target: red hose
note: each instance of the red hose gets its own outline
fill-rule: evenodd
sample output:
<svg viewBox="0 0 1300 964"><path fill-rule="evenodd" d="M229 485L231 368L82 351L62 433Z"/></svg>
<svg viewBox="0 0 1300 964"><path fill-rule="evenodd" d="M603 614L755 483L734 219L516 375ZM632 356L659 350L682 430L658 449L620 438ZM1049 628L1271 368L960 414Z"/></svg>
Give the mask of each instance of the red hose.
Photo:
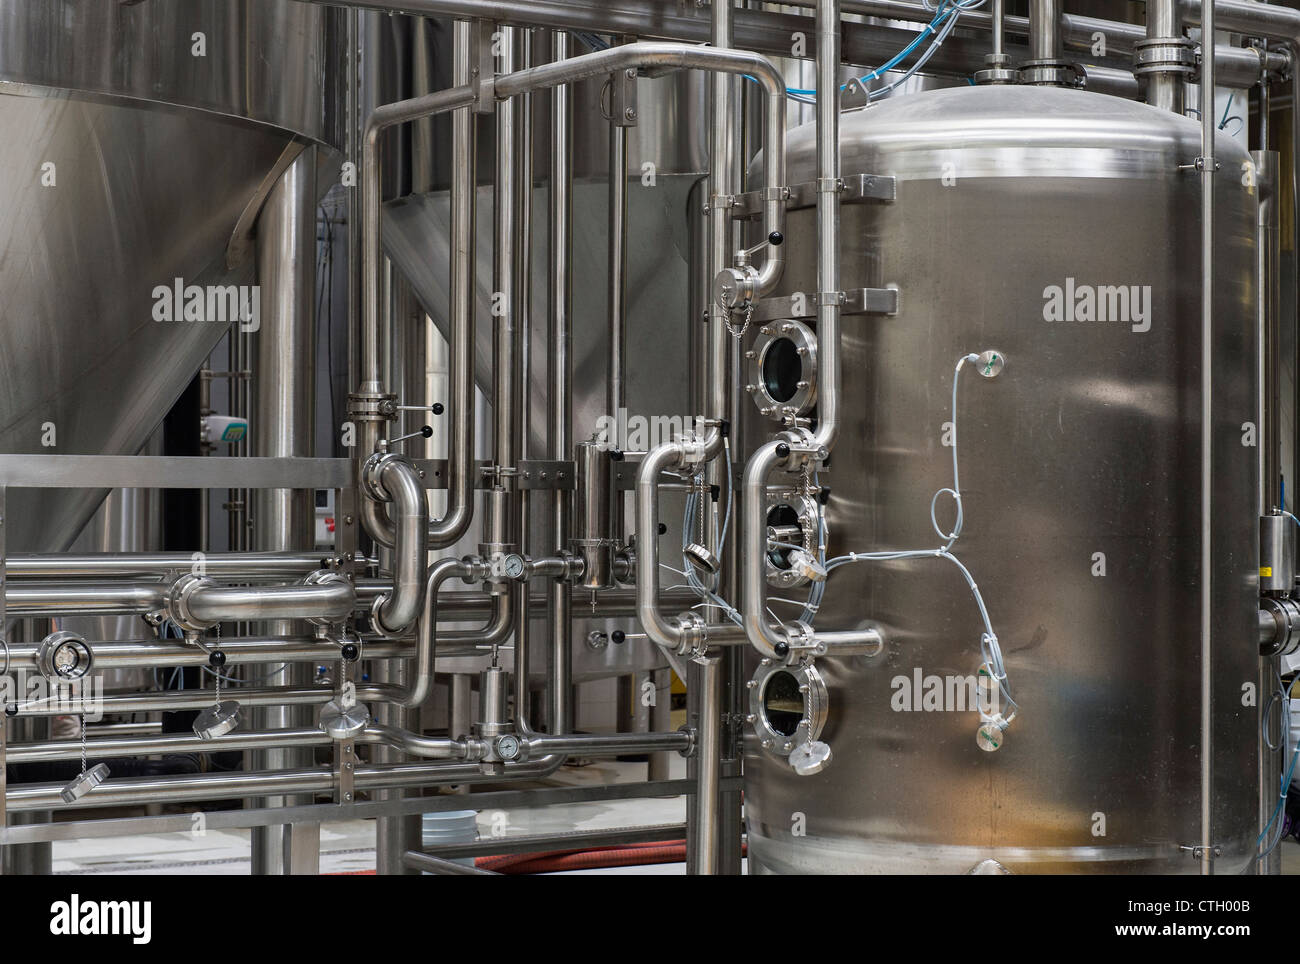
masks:
<svg viewBox="0 0 1300 964"><path fill-rule="evenodd" d="M545 873L570 870L610 868L624 866L639 866L683 862L686 858L685 840L633 844L584 850L562 851L478 857L475 862L477 867L511 875Z"/></svg>

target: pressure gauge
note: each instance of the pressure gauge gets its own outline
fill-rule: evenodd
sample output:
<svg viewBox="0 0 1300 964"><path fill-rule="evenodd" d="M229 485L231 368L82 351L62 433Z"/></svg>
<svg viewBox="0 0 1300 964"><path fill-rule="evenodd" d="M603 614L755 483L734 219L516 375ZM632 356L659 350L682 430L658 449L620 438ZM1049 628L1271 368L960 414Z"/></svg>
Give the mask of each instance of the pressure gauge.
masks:
<svg viewBox="0 0 1300 964"><path fill-rule="evenodd" d="M37 670L48 678L64 680L77 680L85 677L93 665L93 654L84 637L69 631L60 631L47 636L38 647L36 658Z"/></svg>

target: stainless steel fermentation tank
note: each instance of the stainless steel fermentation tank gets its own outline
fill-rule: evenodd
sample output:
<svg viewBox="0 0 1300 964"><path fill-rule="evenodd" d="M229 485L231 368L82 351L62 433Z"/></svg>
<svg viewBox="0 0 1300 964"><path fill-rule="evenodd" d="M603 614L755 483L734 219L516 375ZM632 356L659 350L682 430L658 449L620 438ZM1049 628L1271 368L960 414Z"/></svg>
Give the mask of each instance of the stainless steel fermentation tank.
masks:
<svg viewBox="0 0 1300 964"><path fill-rule="evenodd" d="M0 222L6 226L0 273L0 449L7 453L132 455L138 452L229 325L205 321L154 321L156 286L256 285L252 245L256 213L282 171L307 142L339 144L338 73L333 71L336 11L291 0L244 5L202 0L181 5L104 3L99 0L0 0L0 168ZM105 490L51 489L10 491L5 533L9 551L66 550L102 501Z"/></svg>
<svg viewBox="0 0 1300 964"><path fill-rule="evenodd" d="M1011 690L1021 709L996 753L977 747L975 711L896 710L915 676L969 677L980 669L981 618L958 568L941 559L858 563L832 573L817 628L844 629L879 621L888 641L881 655L817 660L831 699L824 735L835 756L824 772L804 778L747 739L745 772L750 867L757 872L966 872L993 860L1013 872L1197 872L1200 864L1182 848L1199 843L1200 235L1197 123L1118 98L1056 88L988 87L927 92L843 116L842 172L895 175L898 199L842 207L844 288L897 286L901 307L896 316L850 315L844 321L844 427L827 473L829 554L941 545L929 521L931 495L952 482L952 450L943 444L955 362L963 353L998 350L1007 362L995 379L964 369L958 392L958 436L965 528L954 550L977 580L1004 650ZM1214 414L1214 842L1223 849L1217 872L1236 873L1254 853L1258 716L1242 695L1256 673L1256 450L1244 444L1256 415L1256 196L1241 148L1224 136L1218 143ZM1047 321L1048 288L1149 285L1149 319ZM814 210L791 212L784 293L815 291ZM814 130L805 126L790 136L790 183L815 179ZM751 448L776 426L750 406L746 438ZM939 498L939 524L952 526L953 500Z"/></svg>

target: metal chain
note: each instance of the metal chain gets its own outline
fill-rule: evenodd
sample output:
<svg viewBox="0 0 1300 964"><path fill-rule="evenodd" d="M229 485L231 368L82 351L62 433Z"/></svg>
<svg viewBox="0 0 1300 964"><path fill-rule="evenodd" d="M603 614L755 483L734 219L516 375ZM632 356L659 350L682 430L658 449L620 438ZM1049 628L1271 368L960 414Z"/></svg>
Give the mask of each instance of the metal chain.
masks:
<svg viewBox="0 0 1300 964"><path fill-rule="evenodd" d="M725 318L725 322L728 332L733 336L738 338L744 335L750 325L750 320L755 306L750 302L739 308L728 310ZM734 313L740 313L743 317L743 321L739 326L733 325L731 318Z"/></svg>
<svg viewBox="0 0 1300 964"><path fill-rule="evenodd" d="M87 734L86 719L84 714L79 714L80 730L81 758L81 772L83 776L87 773L88 768L87 761Z"/></svg>
<svg viewBox="0 0 1300 964"><path fill-rule="evenodd" d="M704 475L700 474L696 479L698 498L698 510L697 515L698 519L699 545L707 545L705 517L708 512L708 504L706 500L706 487Z"/></svg>
<svg viewBox="0 0 1300 964"><path fill-rule="evenodd" d="M219 705L221 701L222 671L223 667L215 667L213 673L215 688L215 701L214 705ZM215 628L215 634L218 645L221 637L221 628L219 623Z"/></svg>

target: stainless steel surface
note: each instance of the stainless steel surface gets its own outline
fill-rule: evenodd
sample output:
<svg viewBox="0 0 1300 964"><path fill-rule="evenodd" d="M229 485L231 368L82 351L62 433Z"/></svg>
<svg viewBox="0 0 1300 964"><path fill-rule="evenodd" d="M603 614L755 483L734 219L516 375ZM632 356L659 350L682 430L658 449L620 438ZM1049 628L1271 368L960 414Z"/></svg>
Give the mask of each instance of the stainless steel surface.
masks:
<svg viewBox="0 0 1300 964"><path fill-rule="evenodd" d="M577 484L574 500L574 523L573 550L584 562L580 586L586 589L597 590L613 588L613 553L611 501L614 497L611 482L611 454L601 443L580 440L574 447Z"/></svg>
<svg viewBox="0 0 1300 964"><path fill-rule="evenodd" d="M573 381L573 288L569 275L572 266L574 113L572 93L567 86L552 91L551 176L548 193L549 231L547 244L548 264L548 318L547 449L551 458L566 458L571 451L574 400ZM550 637L547 722L550 732L567 732L573 729L572 681L574 635L569 585L557 578L548 586L548 617ZM557 488L551 495L550 551L559 551L568 535L572 516L569 492ZM552 33L553 59L560 60L570 56L570 36L565 30Z"/></svg>
<svg viewBox="0 0 1300 964"><path fill-rule="evenodd" d="M721 659L717 657L701 657L692 661L690 685L696 685L700 694L698 726L698 759L696 763L697 789L691 823L694 838L692 849L694 859L690 871L695 874L711 875L719 873L722 849L720 791L722 745L723 685Z"/></svg>
<svg viewBox="0 0 1300 964"><path fill-rule="evenodd" d="M255 343L252 445L254 455L266 458L309 458L315 455L316 366L306 361L316 359L317 205L319 194L315 148L299 154L272 187L256 224L257 277L261 302L262 326ZM302 613L303 596L331 596L329 619L336 623L352 615L356 594L346 578L331 584L263 589L194 591L188 605L197 618L215 622L269 619L264 628L270 635L298 635L306 626L292 617L327 613ZM263 551L286 551L314 543L315 488L262 488L251 493L254 547ZM255 874L288 874L305 862L308 873L319 871L319 830L281 826L255 829L251 843L251 862ZM250 711L254 727L279 728L310 725L312 710L296 706L266 707ZM312 763L312 755L286 746L249 754L254 769L294 768ZM261 669L262 675L277 683L303 686L314 682L314 667L291 663L269 663ZM265 798L261 805L285 805L306 799Z"/></svg>
<svg viewBox="0 0 1300 964"><path fill-rule="evenodd" d="M225 0L192 0L181 8L166 3L107 4L92 0L6 0L0 7L0 81L65 90L117 100L129 99L239 117L337 147L341 138L337 77L325 69L339 51L332 31L342 13L295 0L273 0L235 12ZM208 52L201 60L192 51L194 32L204 33ZM235 154L232 144L222 154Z"/></svg>
<svg viewBox="0 0 1300 964"><path fill-rule="evenodd" d="M1262 515L1281 507L1282 484L1281 447L1283 408L1280 386L1282 366L1280 300L1281 238L1280 233L1281 189L1280 156L1277 151L1251 151L1260 198L1257 227L1258 241L1257 281L1260 293L1258 315L1259 398L1257 421L1262 436L1259 451L1261 484L1259 510Z"/></svg>
<svg viewBox="0 0 1300 964"><path fill-rule="evenodd" d="M1214 202L1218 175L1217 148L1218 122L1209 107L1215 103L1215 57L1203 55L1200 76L1200 112L1201 150L1196 163L1200 172L1201 285L1200 432L1200 564L1198 576L1200 627L1200 813L1201 829L1199 860L1202 875L1213 875L1219 851L1215 833L1215 760L1214 649L1216 626L1214 526L1214 488L1216 481L1215 449L1214 364L1217 355L1216 300L1217 274L1216 255L1218 211ZM1211 49L1215 39L1215 2L1202 4L1202 36ZM1254 213L1258 222L1257 196Z"/></svg>
<svg viewBox="0 0 1300 964"><path fill-rule="evenodd" d="M336 582L317 585L246 587L201 586L193 590L188 599L189 612L197 621L211 625L224 622L307 619L314 617L339 622L351 615L356 605L355 591L349 582L341 579ZM271 630L272 634L294 634L294 627L278 626Z"/></svg>
<svg viewBox="0 0 1300 964"><path fill-rule="evenodd" d="M1200 194L1195 173L1178 170L1201 153L1198 124L1143 105L1070 90L986 87L924 93L844 117L840 143L844 169L897 175L898 203L843 208L844 285L897 284L903 294L898 318L844 331L845 362L864 375L844 383L846 426L822 482L831 486L828 553L931 546L929 496L949 478L951 451L941 441L956 358L996 345L1009 361L997 380L963 378L958 391L966 530L954 550L976 577L1003 645L1013 694L1023 710L997 755L977 749L973 712L894 712L895 677L973 675L979 667L979 616L959 572L941 561L856 563L833 572L816 626L830 631L880 620L888 643L881 656L817 660L830 689L830 718L824 736L836 757L823 773L805 778L745 742L750 867L762 871L965 871L990 857L1017 871L1195 873L1199 861L1178 848L1200 844L1200 661L1194 643L1200 621L1200 349L1187 335L1200 318ZM1254 852L1257 714L1241 705L1241 682L1255 679L1257 464L1240 431L1255 406L1255 317L1256 196L1240 179L1245 152L1222 134L1217 141L1213 420L1218 457L1213 465L1214 834L1220 874L1239 871ZM1045 322L1044 291L1069 279L1081 284L1150 285L1149 323ZM815 275L812 212L790 214L791 259L784 288L809 290ZM790 178L814 176L815 131L803 127L790 135ZM751 411L745 438L766 437L767 423ZM793 812L807 813L807 837L791 837ZM1090 817L1106 814L1106 837L1093 836ZM942 183L943 161L956 165L956 185ZM1105 553L1106 576L1094 576L1095 553ZM998 256L971 261L995 239Z"/></svg>
<svg viewBox="0 0 1300 964"><path fill-rule="evenodd" d="M190 488L245 486L253 488L286 486L301 487L317 486L334 488L353 484L352 464L343 459L283 458L261 458L217 459L197 456L97 455L42 454L36 455L0 454L0 484L16 489L32 487L84 489L90 480L109 487Z"/></svg>
<svg viewBox="0 0 1300 964"><path fill-rule="evenodd" d="M288 144L287 131L332 142L337 138L323 71L310 69L328 57L325 25L336 15L305 3L264 3L244 17L232 17L220 0L203 0L181 13L161 4L125 7L84 0L6 3L0 9L0 78L10 83L0 104L0 119L8 132L2 160L7 169L36 171L35 180L15 179L0 200L0 211L15 237L33 237L22 259L7 259L0 270L11 319L0 340L7 391L0 404L0 447L10 453L136 453L226 327L215 322L154 321L155 285L251 284L251 266L227 264L227 247L249 208L255 210ZM105 494L102 488L71 493L13 493L11 546L26 551L67 548ZM226 55L207 59L205 71L194 70L188 45L174 41L183 24L186 38L197 27Z"/></svg>
<svg viewBox="0 0 1300 964"><path fill-rule="evenodd" d="M39 579L56 580L81 578L118 579L161 577L169 573L189 571L201 561L204 574L218 578L234 576L303 576L320 569L325 556L320 553L205 553L199 561L189 552L162 552L117 551L118 552L26 554L12 555L5 558L6 574L10 579Z"/></svg>
<svg viewBox="0 0 1300 964"><path fill-rule="evenodd" d="M1057 0L1029 0L1029 27L1030 57L1032 61L1060 61L1063 47L1059 19L1060 7Z"/></svg>
<svg viewBox="0 0 1300 964"><path fill-rule="evenodd" d="M13 120L7 159L60 185L11 191L9 230L27 258L0 263L0 285L15 312L0 399L0 549L28 528L33 540L0 571L5 670L113 674L98 708L111 720L200 711L194 732L97 726L91 752L129 757L243 751L244 771L109 778L70 805L89 811L228 799L263 801L221 825L251 827L258 871L315 872L320 819L373 815L379 873L417 872L421 792L496 783L530 787L474 801L579 799L539 787L568 759L648 753L652 781L687 753L689 872L740 872L742 755L752 871L1249 871L1282 761L1269 738L1279 653L1300 645L1291 519L1276 513L1291 460L1286 281L1276 158L1247 155L1218 129L1213 87L1283 80L1300 50L1300 13L1243 1L1153 0L1144 27L1061 13L1057 0L1030 0L1030 18L963 9L962 27L896 101L841 113L840 85L910 43L935 10L915 0L798 0L790 6L638 0L409 0L416 14L490 18L421 20L386 0L361 0L365 14L294 0L242 5L0 0L0 120ZM195 552L146 522L108 543L74 533L109 488L145 520L150 490L211 488ZM141 443L201 363L200 409L250 417L250 438L189 459ZM127 819L50 824L62 783L16 784L0 776L6 822L44 870L51 840L127 829ZM969 706L898 706L931 678L958 688L1001 664L979 620L987 602L1020 707L1006 733ZM0 739L0 765L67 766L81 755L54 700L33 699ZM780 437L739 382L745 352L765 381L770 340L785 318L799 319L802 367ZM256 285L257 324L153 321L156 298L184 272L184 284ZM800 545L797 570L827 595L797 624L799 584L768 587L769 538ZM1201 127L1179 115L1195 69L1187 24L1217 18L1224 32L1200 79ZM761 301L743 320L707 293L721 267ZM826 554L919 547L931 557L821 559L818 485L828 518ZM681 552L716 582L716 600L670 585ZM687 728L671 733L667 664L688 678ZM240 686L190 686L218 645ZM1023 82L1090 89L965 87L972 70L995 82L1029 59ZM931 544L956 498L959 569ZM621 676L610 735L589 681ZM773 499L802 499L798 525L767 523ZM40 639L88 640L64 669ZM698 492L698 533L677 527L687 491ZM347 200L346 283L332 277ZM206 356L227 330L228 373ZM213 51L186 48L190 17ZM629 487L636 525L621 525Z"/></svg>

